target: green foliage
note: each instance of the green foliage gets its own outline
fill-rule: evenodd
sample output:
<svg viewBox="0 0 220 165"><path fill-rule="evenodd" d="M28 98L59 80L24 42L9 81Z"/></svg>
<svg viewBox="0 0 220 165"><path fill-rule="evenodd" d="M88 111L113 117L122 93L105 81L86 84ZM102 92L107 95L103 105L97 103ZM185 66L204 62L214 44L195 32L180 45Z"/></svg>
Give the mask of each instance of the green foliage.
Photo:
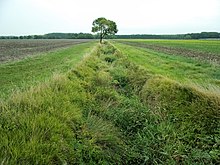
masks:
<svg viewBox="0 0 220 165"><path fill-rule="evenodd" d="M36 39L36 37L46 39L94 39L95 36L91 35L93 34L87 33L50 33L40 36L34 36L34 39Z"/></svg>
<svg viewBox="0 0 220 165"><path fill-rule="evenodd" d="M92 26L93 24L92 31L94 33L99 32L100 38L100 43L102 43L102 39L106 36L109 35L113 35L117 33L118 31L116 23L113 21L105 19L107 18L101 17L99 19L98 17L95 21L94 19Z"/></svg>

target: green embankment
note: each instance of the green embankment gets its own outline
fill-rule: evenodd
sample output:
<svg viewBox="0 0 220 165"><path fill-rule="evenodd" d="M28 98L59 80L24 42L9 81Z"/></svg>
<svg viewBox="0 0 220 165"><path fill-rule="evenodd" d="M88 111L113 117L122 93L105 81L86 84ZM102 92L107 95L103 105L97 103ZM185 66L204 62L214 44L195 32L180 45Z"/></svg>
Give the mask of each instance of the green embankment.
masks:
<svg viewBox="0 0 220 165"><path fill-rule="evenodd" d="M107 43L98 46L92 51L90 55L84 58L82 62L66 74L59 75L55 75L52 80L32 88L25 92L15 94L8 100L0 105L0 135L1 139L0 144L0 160L1 164L215 164L219 163L220 151L220 97L210 92L205 92L198 89L184 85L164 77L155 75L129 61L129 59L113 46Z"/></svg>
<svg viewBox="0 0 220 165"><path fill-rule="evenodd" d="M94 47L94 42L90 42L88 43L84 43L67 48L59 50L55 52L46 53L44 54L33 57L30 57L22 60L0 64L0 85L1 83L0 92L0 97L4 98L9 96L12 92L12 91L20 89L29 87L50 78L54 73L54 72L63 73L67 71L75 65L81 60L83 55L90 50L93 45Z"/></svg>

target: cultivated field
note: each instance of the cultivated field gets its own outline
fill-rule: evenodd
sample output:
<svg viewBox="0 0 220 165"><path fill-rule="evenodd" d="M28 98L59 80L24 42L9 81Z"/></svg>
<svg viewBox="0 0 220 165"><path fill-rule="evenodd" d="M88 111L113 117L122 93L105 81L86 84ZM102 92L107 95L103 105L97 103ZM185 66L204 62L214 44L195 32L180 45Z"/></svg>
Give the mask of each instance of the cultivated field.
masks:
<svg viewBox="0 0 220 165"><path fill-rule="evenodd" d="M80 39L82 40L73 40L69 39L63 40L64 39L56 40L48 39L38 40L25 39L21 40L0 40L0 62L4 62L6 61L20 59L29 56L38 54L44 52L46 52L59 49L60 48L70 47L70 46L81 43L85 42L89 42L91 40L86 40Z"/></svg>
<svg viewBox="0 0 220 165"><path fill-rule="evenodd" d="M5 69L5 78L18 74L5 68L10 64L19 69L20 62L27 66L36 64L35 68L42 67L46 74L54 72L53 66L61 66L55 69L62 72L52 76L44 75L39 69L35 72L44 77L50 77L46 82L41 80L37 85L30 82L32 87L13 94L8 98L0 103L0 164L7 164L142 164L219 164L220 160L220 72L218 60L213 60L220 55L217 41L182 41L172 40L168 41L160 40L117 40L100 44L92 42L80 44L64 50L57 51L40 56L32 57L18 62L1 64ZM36 69L24 68L19 74L26 73ZM194 56L186 55L188 51L200 53ZM201 57L203 53L213 58ZM198 42L203 43L200 50ZM14 85L19 84L18 81L14 81ZM5 89L1 89L4 94Z"/></svg>
<svg viewBox="0 0 220 165"><path fill-rule="evenodd" d="M206 60L206 61L220 64L220 41L218 40L121 40L120 42L130 45L138 47L147 48L155 51L162 52L168 54L179 55L187 57L191 57L195 58L199 60Z"/></svg>
<svg viewBox="0 0 220 165"><path fill-rule="evenodd" d="M94 42L87 42L90 40L27 40L1 40L1 44L2 53L0 50L0 54L2 59L10 61L3 61L0 64L0 85L1 83L0 92L0 97L3 98L7 97L14 91L20 90L46 80L50 78L54 73L63 73L67 71L80 61L85 53L90 51L90 48L94 46Z"/></svg>
<svg viewBox="0 0 220 165"><path fill-rule="evenodd" d="M150 72L154 74L159 74L170 78L178 81L182 83L195 83L206 87L211 86L215 89L215 86L220 87L220 41L204 40L121 40L116 43L119 49L123 51L123 53L127 54L129 59L138 64L146 68ZM122 43L124 44L117 44Z"/></svg>

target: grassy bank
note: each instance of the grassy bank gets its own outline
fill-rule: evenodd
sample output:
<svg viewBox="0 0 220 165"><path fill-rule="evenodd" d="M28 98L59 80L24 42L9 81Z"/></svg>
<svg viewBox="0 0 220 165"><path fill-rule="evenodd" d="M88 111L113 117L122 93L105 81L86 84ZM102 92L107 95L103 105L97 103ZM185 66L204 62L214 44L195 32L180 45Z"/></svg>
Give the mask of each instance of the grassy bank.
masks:
<svg viewBox="0 0 220 165"><path fill-rule="evenodd" d="M8 100L0 105L1 112L0 129L0 162L3 164L218 164L219 160L220 145L219 141L220 129L220 97L209 92L205 92L179 83L164 77L155 75L129 61L128 58L113 46L109 44L98 45L79 65L78 65L66 74L55 75L52 80L32 88L28 91L16 94Z"/></svg>
<svg viewBox="0 0 220 165"><path fill-rule="evenodd" d="M60 50L53 52L47 53L17 61L0 64L0 85L1 83L0 92L0 98L8 97L12 91L20 89L29 87L30 86L35 85L39 82L44 81L52 76L54 72L63 73L67 71L75 65L81 60L83 55L92 50L90 49L94 46L94 42L90 42L72 46L72 47Z"/></svg>

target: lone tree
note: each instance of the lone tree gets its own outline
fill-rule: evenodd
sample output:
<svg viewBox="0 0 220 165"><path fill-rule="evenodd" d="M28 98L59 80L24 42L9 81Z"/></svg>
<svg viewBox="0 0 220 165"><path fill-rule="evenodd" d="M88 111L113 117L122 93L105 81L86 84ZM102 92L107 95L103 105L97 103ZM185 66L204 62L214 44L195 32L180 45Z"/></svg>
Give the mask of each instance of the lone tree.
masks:
<svg viewBox="0 0 220 165"><path fill-rule="evenodd" d="M116 23L113 21L105 19L107 18L101 17L99 18L98 18L95 20L93 22L92 32L98 32L98 33L100 36L100 43L102 43L103 38L108 35L113 35L117 33L118 31Z"/></svg>

